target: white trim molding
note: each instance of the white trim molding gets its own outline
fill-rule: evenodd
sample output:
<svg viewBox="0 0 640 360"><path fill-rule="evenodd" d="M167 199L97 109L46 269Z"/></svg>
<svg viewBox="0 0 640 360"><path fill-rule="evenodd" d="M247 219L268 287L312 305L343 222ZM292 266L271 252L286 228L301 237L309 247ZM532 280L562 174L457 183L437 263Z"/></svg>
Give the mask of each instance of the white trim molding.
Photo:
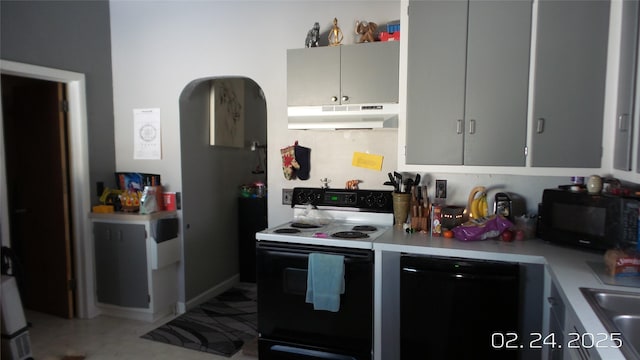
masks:
<svg viewBox="0 0 640 360"><path fill-rule="evenodd" d="M85 74L3 60L0 59L0 73L5 74L59 82L66 84L69 107L68 115L69 125L70 167L71 193L71 207L73 226L73 237L75 273L77 284L75 303L77 318L91 318L97 316L99 312L95 305L93 247L91 227L87 217L91 210L90 196L88 128L86 105ZM3 165L0 169L0 224L6 224L1 227L3 245L9 246L9 224L7 195L6 170ZM5 164L3 124L2 114L0 112L0 163Z"/></svg>

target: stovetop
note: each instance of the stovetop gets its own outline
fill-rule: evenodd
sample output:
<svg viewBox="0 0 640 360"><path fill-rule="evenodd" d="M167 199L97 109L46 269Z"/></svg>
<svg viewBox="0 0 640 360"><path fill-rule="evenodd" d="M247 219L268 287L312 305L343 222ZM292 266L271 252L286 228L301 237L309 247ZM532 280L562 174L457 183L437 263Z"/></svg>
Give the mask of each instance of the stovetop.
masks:
<svg viewBox="0 0 640 360"><path fill-rule="evenodd" d="M303 244L321 245L370 249L373 247L373 241L392 227L392 225L370 224L359 222L351 222L345 221L333 222L326 224L319 224L309 227L307 222L303 227L298 226L299 222L295 220L284 224L258 232L256 235L256 240L262 240Z"/></svg>
<svg viewBox="0 0 640 360"><path fill-rule="evenodd" d="M293 188L293 217L292 221L258 232L255 237L259 241L272 241L316 245L323 245L356 248L372 249L374 240L379 237L393 226L392 200L391 191L381 190L353 190L310 188Z"/></svg>

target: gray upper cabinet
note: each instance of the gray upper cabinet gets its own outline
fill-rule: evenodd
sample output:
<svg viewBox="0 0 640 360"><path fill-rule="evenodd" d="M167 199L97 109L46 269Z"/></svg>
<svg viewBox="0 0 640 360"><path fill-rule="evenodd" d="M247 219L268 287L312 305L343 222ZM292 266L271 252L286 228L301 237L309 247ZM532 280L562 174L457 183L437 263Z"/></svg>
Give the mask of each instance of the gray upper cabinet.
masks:
<svg viewBox="0 0 640 360"><path fill-rule="evenodd" d="M287 93L289 106L301 106L380 103L398 103L399 73L399 42L376 42L330 47L323 47L296 49L287 50Z"/></svg>
<svg viewBox="0 0 640 360"><path fill-rule="evenodd" d="M410 1L409 6L406 159L407 164L444 165L524 166L526 137L529 58L530 57L531 1L472 1Z"/></svg>
<svg viewBox="0 0 640 360"><path fill-rule="evenodd" d="M408 70L407 83L406 159L407 164L439 165L444 164L463 164L463 150L465 74L466 58L467 12L468 4L464 1L410 1L409 6L409 26L407 66Z"/></svg>
<svg viewBox="0 0 640 360"><path fill-rule="evenodd" d="M601 167L606 65L609 22L609 1L592 0L578 1L560 1L540 0L538 8L537 43L536 47L533 116L532 165L538 167L573 167L596 168Z"/></svg>
<svg viewBox="0 0 640 360"><path fill-rule="evenodd" d="M623 2L621 42L618 83L617 122L615 131L614 158L613 164L615 169L627 171L631 170L632 153L633 143L633 132L634 106L636 79L638 48L638 20L640 16L639 9L639 3L635 0L628 0Z"/></svg>

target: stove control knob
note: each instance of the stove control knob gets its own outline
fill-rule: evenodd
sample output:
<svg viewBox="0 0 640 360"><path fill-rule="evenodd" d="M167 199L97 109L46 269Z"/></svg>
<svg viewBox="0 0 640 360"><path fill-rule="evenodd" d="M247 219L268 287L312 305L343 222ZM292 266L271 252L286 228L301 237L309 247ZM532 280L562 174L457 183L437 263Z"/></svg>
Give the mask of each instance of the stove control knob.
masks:
<svg viewBox="0 0 640 360"><path fill-rule="evenodd" d="M368 207L373 207L376 202L376 201L373 196L371 194L366 197L365 201Z"/></svg>
<svg viewBox="0 0 640 360"><path fill-rule="evenodd" d="M297 194L296 201L295 203L298 204L305 204L306 202L307 197L306 196L304 193L305 192L301 192Z"/></svg>
<svg viewBox="0 0 640 360"><path fill-rule="evenodd" d="M377 199L376 202L377 206L381 208L385 206L387 203L387 198L382 194L380 194Z"/></svg>
<svg viewBox="0 0 640 360"><path fill-rule="evenodd" d="M315 199L315 197L313 193L309 193L307 196L306 203L309 204L313 204Z"/></svg>
<svg viewBox="0 0 640 360"><path fill-rule="evenodd" d="M357 201L357 196L355 194L351 194L346 197L346 202L350 204L355 204Z"/></svg>

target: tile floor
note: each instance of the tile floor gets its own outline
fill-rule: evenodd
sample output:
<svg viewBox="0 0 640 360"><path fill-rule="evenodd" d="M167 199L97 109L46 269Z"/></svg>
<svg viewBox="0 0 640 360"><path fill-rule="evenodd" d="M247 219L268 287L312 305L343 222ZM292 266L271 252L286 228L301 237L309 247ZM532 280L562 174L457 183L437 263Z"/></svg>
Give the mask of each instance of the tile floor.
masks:
<svg viewBox="0 0 640 360"><path fill-rule="evenodd" d="M170 320L166 319L153 323L103 316L88 320L80 319L69 320L27 310L24 314L31 325L29 332L33 356L37 360L61 360L64 356L83 355L86 359L107 360L114 359L122 360L145 359L174 360L178 359L193 360L203 359L210 360L230 359L235 360L257 360L256 357L246 356L240 351L230 358L193 350L140 338L145 333Z"/></svg>

